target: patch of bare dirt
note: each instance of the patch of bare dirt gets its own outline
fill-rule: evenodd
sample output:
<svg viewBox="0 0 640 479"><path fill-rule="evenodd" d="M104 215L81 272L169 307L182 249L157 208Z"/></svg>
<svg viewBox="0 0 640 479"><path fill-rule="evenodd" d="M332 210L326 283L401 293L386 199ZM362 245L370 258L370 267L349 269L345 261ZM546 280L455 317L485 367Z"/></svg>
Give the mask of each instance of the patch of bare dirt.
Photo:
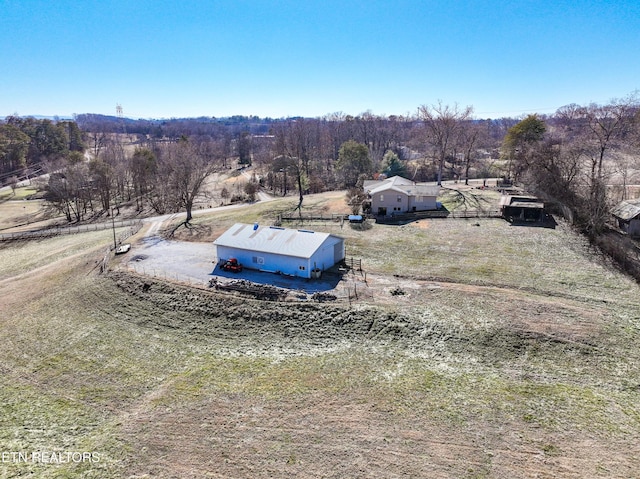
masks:
<svg viewBox="0 0 640 479"><path fill-rule="evenodd" d="M441 478L536 478L633 477L640 468L640 446L613 442L607 438L578 434L546 433L526 423L488 424L480 422L452 424L435 417L393 414L381 409L374 397L341 397L320 393L274 401L237 394L220 394L188 407L167 408L155 407L144 408L122 426L122 438L128 444L145 447L136 449L125 465L126 476L136 477L191 478L211 477L294 478L401 478L418 477Z"/></svg>
<svg viewBox="0 0 640 479"><path fill-rule="evenodd" d="M189 224L190 225L183 224L172 232L170 236L173 239L182 241L197 242L201 242L212 241L215 237L213 233L213 228L211 225Z"/></svg>
<svg viewBox="0 0 640 479"><path fill-rule="evenodd" d="M413 222L412 225L420 229L425 230L431 228L432 224L431 224L433 220L428 220L424 219L426 220L421 220Z"/></svg>

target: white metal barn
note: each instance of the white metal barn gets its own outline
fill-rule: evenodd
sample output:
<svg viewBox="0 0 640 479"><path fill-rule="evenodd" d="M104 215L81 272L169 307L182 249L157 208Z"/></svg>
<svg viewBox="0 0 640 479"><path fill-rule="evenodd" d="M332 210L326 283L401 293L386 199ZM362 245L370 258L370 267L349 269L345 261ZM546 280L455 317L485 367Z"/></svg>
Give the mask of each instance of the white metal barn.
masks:
<svg viewBox="0 0 640 479"><path fill-rule="evenodd" d="M345 249L344 238L332 234L303 230L289 229L271 226L263 226L238 223L230 228L213 242L216 247L218 261L225 261L230 258L235 258L247 268L307 278L312 278L312 272L323 271L342 261L345 257Z"/></svg>

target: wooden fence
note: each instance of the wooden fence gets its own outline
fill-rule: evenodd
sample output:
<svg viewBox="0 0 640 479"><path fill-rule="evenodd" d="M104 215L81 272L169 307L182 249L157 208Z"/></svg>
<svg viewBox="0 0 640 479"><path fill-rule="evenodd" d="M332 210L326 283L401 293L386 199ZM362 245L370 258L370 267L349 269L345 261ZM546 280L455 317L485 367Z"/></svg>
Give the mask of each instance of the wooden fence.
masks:
<svg viewBox="0 0 640 479"><path fill-rule="evenodd" d="M357 271L362 273L363 272L362 265L362 261L360 258L346 257L343 261L344 266L348 268L351 272L353 272Z"/></svg>
<svg viewBox="0 0 640 479"><path fill-rule="evenodd" d="M120 228L128 226L136 227L138 231L142 224L142 220L138 219L132 220L120 220L113 223L109 222L65 227L58 227L36 230L8 233L0 233L0 241L10 241L23 240L40 239L69 234L75 234L93 231L98 231L115 228Z"/></svg>
<svg viewBox="0 0 640 479"><path fill-rule="evenodd" d="M501 217L500 211L496 209L488 210L455 210L451 211L445 210L439 210L416 212L376 217L376 222L383 224L398 224L407 223L423 219L448 218L497 218Z"/></svg>
<svg viewBox="0 0 640 479"><path fill-rule="evenodd" d="M325 214L320 213L316 214L299 214L285 215L279 214L276 220L276 226L280 225L284 222L295 222L302 223L315 221L326 222L343 222L348 219L349 214L336 213L332 214Z"/></svg>
<svg viewBox="0 0 640 479"><path fill-rule="evenodd" d="M454 218L500 218L502 213L497 209L490 210L459 210L461 211L454 210L450 212L449 217Z"/></svg>

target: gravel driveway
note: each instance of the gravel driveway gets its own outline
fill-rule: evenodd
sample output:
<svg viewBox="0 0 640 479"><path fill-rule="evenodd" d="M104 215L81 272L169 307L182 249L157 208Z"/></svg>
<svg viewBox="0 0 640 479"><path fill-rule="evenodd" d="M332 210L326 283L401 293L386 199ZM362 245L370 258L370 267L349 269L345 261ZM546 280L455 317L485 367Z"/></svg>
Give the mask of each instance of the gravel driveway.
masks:
<svg viewBox="0 0 640 479"><path fill-rule="evenodd" d="M200 283L207 283L211 277L216 261L216 251L213 243L203 243L185 242L165 240L157 236L144 237L142 243L134 246L130 251L127 266L139 273L179 280Z"/></svg>
<svg viewBox="0 0 640 479"><path fill-rule="evenodd" d="M212 242L208 243L186 242L167 240L155 235L143 238L141 243L133 246L128 255L127 267L138 273L163 278L201 284L208 284L209 280L215 277L219 281L226 281L242 279L261 284L266 284L289 289L300 290L310 293L330 291L336 288L341 279L341 275L325 273L320 279L310 280L245 269L240 273L223 272L217 265L216 250Z"/></svg>

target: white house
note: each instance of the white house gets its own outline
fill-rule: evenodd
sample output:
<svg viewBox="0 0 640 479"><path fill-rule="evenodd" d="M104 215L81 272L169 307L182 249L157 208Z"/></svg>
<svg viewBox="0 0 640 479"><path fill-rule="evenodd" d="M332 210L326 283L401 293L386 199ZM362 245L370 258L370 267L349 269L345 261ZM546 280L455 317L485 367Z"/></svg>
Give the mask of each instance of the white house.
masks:
<svg viewBox="0 0 640 479"><path fill-rule="evenodd" d="M438 209L437 198L440 190L440 186L423 183L416 183L408 179L398 176L394 176L383 180L366 180L363 185L364 192L369 196L371 203L371 211L374 215L383 216L388 216L395 214L432 210Z"/></svg>
<svg viewBox="0 0 640 479"><path fill-rule="evenodd" d="M345 258L345 249L344 238L335 235L307 230L300 230L269 226L263 226L238 223L230 228L214 241L219 261L225 261L230 258L236 258L246 268L270 272L278 272L283 274L307 278L311 278L313 271L323 271L330 268Z"/></svg>

